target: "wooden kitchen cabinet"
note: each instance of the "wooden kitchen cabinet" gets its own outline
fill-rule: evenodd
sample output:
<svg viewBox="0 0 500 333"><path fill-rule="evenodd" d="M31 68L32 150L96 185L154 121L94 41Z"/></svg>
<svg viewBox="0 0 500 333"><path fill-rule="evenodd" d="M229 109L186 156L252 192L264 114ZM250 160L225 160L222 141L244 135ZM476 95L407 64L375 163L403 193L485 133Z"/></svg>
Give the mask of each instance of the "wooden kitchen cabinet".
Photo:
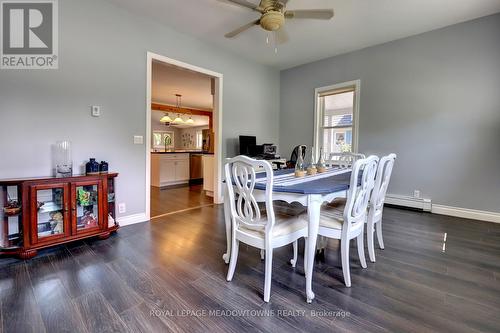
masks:
<svg viewBox="0 0 500 333"><path fill-rule="evenodd" d="M190 176L190 162L188 153L151 153L151 185L157 187L162 187L171 185L184 184L189 182Z"/></svg>

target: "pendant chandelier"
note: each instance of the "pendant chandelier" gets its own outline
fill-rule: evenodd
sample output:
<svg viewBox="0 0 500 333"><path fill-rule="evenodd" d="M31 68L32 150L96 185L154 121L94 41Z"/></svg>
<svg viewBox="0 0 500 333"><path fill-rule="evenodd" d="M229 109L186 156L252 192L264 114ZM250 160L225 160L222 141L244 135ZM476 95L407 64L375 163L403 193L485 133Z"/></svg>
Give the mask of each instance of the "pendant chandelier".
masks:
<svg viewBox="0 0 500 333"><path fill-rule="evenodd" d="M181 101L182 95L178 94L176 94L176 106L177 110L180 110L181 108ZM173 121L173 123L177 124L181 124L185 122L184 121L181 117L179 112L176 117Z"/></svg>
<svg viewBox="0 0 500 333"><path fill-rule="evenodd" d="M167 111L164 115L160 120L160 122L164 123L168 126L170 126L170 124L179 125L183 124L192 125L195 123L193 119L191 114L189 114L189 118L185 121L184 120L181 116L182 100L182 95L180 94L175 94L176 98L176 105L175 107L179 112L176 117L172 120Z"/></svg>

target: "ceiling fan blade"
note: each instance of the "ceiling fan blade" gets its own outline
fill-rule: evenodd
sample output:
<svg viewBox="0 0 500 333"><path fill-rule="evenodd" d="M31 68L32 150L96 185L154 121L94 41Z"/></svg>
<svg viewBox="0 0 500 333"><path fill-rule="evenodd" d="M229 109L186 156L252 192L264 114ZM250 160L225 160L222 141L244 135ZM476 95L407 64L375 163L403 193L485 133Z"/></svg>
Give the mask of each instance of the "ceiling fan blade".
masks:
<svg viewBox="0 0 500 333"><path fill-rule="evenodd" d="M276 31L276 40L277 44L284 44L288 42L290 38L285 28L283 27Z"/></svg>
<svg viewBox="0 0 500 333"><path fill-rule="evenodd" d="M258 7L258 5L256 5L248 1L244 0L219 0L219 1L228 3L227 2L237 5L245 7L251 9L255 11L262 12L261 8Z"/></svg>
<svg viewBox="0 0 500 333"><path fill-rule="evenodd" d="M307 19L318 19L327 20L331 19L334 15L334 10L332 9L314 9L310 10L289 10L285 12L285 18Z"/></svg>
<svg viewBox="0 0 500 333"><path fill-rule="evenodd" d="M260 19L255 20L241 27L230 32L226 34L225 35L226 38L232 38L244 31L256 25L260 24Z"/></svg>

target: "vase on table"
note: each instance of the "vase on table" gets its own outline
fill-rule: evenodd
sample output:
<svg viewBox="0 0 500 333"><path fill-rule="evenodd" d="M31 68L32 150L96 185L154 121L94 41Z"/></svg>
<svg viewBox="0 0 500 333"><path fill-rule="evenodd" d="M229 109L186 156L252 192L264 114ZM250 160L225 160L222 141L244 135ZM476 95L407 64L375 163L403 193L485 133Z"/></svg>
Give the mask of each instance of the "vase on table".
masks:
<svg viewBox="0 0 500 333"><path fill-rule="evenodd" d="M327 170L325 161L324 156L323 147L320 148L319 158L317 164L316 163L317 172L321 173L326 171Z"/></svg>
<svg viewBox="0 0 500 333"><path fill-rule="evenodd" d="M315 160L314 151L314 147L312 147L311 150L311 156L310 161L307 167L307 174L310 175L315 175L317 172L316 164Z"/></svg>
<svg viewBox="0 0 500 333"><path fill-rule="evenodd" d="M306 175L306 171L305 164L303 157L303 153L302 151L303 147L301 145L298 150L298 157L295 166L295 177L303 177Z"/></svg>

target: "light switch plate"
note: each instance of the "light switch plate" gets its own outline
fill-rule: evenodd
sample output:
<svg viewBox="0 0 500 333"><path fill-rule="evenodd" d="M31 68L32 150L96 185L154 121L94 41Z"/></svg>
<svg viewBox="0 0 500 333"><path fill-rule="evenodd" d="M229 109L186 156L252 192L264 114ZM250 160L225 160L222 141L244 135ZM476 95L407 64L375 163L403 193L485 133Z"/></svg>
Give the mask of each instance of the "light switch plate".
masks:
<svg viewBox="0 0 500 333"><path fill-rule="evenodd" d="M92 106L91 107L91 115L94 117L99 117L101 114L101 107L99 106L94 105Z"/></svg>
<svg viewBox="0 0 500 333"><path fill-rule="evenodd" d="M144 143L144 139L143 136L135 135L134 138L134 144L140 145Z"/></svg>

